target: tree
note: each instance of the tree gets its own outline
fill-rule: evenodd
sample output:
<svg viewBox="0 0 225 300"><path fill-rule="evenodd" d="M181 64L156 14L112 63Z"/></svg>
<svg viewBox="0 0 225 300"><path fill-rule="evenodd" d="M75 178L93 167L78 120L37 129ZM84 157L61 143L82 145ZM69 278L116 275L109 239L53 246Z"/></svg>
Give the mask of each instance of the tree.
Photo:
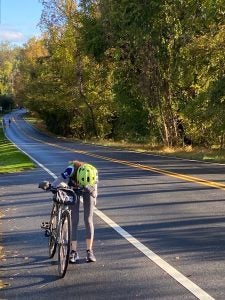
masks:
<svg viewBox="0 0 225 300"><path fill-rule="evenodd" d="M200 6L193 1L188 1L188 9L185 9L186 18L183 24L185 35L183 38L185 42L182 47L180 53L179 75L177 92L182 99L179 104L183 117L185 121L188 134L192 136L195 144L202 144L208 146L221 143L223 146L224 126L221 114L223 111L223 97L222 86L224 74L224 70L223 63L225 58L223 48L225 43L224 26L224 11L225 0L213 1L202 1ZM191 23L187 23L188 16L192 16Z"/></svg>
<svg viewBox="0 0 225 300"><path fill-rule="evenodd" d="M32 55L32 62L27 55L27 49L20 70L24 72L24 82L28 82L23 90L24 94L29 95L27 105L32 109L38 112L40 116L44 119L49 128L55 132L66 135L71 134L80 138L96 136L103 136L109 131L109 127L107 119L110 114L108 107L113 108L110 104L111 92L108 88L110 84L110 76L103 66L83 52L83 49L80 36L80 13L77 9L74 1L53 1L43 1L44 8L42 16L41 25L45 31L43 42L48 53L46 57Z"/></svg>
<svg viewBox="0 0 225 300"><path fill-rule="evenodd" d="M223 146L224 136L224 124L222 120L224 96L224 57L225 33L224 14L225 0L204 0L200 3L195 0L145 0L141 1L129 0L106 0L79 0L79 6L72 0L42 0L43 10L41 25L43 36L41 40L32 40L21 50L18 71L14 72L14 87L17 98L24 98L31 109L37 111L51 129L58 133L84 138L88 137L104 137L140 141L150 141L168 146L180 145L188 135L195 144L211 145L215 142Z"/></svg>
<svg viewBox="0 0 225 300"><path fill-rule="evenodd" d="M18 48L13 48L7 43L1 43L0 46L0 94L5 95L12 95L13 93L13 89L14 71L16 63L16 60L17 54L19 50Z"/></svg>

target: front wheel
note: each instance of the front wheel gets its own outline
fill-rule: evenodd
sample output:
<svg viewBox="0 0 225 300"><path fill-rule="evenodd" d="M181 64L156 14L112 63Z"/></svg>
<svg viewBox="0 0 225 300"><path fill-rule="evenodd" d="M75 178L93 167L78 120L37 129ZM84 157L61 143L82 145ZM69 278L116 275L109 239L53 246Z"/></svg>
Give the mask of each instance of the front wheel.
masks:
<svg viewBox="0 0 225 300"><path fill-rule="evenodd" d="M62 279L65 276L69 261L70 250L71 236L71 221L70 214L68 211L64 211L62 215L62 216L59 229L59 234L58 253L58 269L59 275Z"/></svg>
<svg viewBox="0 0 225 300"><path fill-rule="evenodd" d="M49 251L49 258L53 258L55 254L56 250L57 242L57 226L58 212L58 208L56 203L53 203L49 225L49 237L48 241Z"/></svg>

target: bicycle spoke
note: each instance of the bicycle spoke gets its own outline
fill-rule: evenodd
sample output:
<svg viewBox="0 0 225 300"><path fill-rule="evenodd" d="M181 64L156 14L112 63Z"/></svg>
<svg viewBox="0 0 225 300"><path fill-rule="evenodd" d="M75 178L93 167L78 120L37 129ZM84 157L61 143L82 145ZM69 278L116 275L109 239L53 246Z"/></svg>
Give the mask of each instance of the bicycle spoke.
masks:
<svg viewBox="0 0 225 300"><path fill-rule="evenodd" d="M51 258L55 255L57 243L57 220L58 210L56 205L54 204L52 209L50 221L49 228L49 242L48 240L49 248L49 258Z"/></svg>
<svg viewBox="0 0 225 300"><path fill-rule="evenodd" d="M70 228L71 224L70 219L70 215L68 211L64 211L62 218L61 225L60 223L59 239L58 258L58 265L59 275L62 277L64 277L67 269L69 259L70 247Z"/></svg>

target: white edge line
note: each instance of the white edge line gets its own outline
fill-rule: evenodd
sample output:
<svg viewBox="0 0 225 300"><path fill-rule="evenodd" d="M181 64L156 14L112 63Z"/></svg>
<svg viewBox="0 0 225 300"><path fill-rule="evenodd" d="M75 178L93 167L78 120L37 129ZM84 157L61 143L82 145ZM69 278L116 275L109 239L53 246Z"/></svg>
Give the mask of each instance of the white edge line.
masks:
<svg viewBox="0 0 225 300"><path fill-rule="evenodd" d="M140 251L152 261L183 286L199 299L204 300L216 300L212 297L197 285L182 274L168 263L161 258L155 253L144 245L122 228L116 223L95 207L95 212L99 217L119 234ZM30 155L23 150L18 146L9 138L5 132L6 137L21 151L26 155L55 179L57 176L42 164L40 163Z"/></svg>
<svg viewBox="0 0 225 300"><path fill-rule="evenodd" d="M212 297L198 286L173 267L168 263L161 258L155 253L144 245L113 221L103 213L95 207L95 213L110 226L123 237L134 246L150 259L153 262L157 265L182 285L199 299L206 300L213 300L214 298Z"/></svg>
<svg viewBox="0 0 225 300"><path fill-rule="evenodd" d="M10 139L6 133L5 131L4 133L5 135L10 142L17 148L27 156L38 165L43 169L50 175L55 179L58 177L48 169L42 164L39 162L34 158L26 152L23 150Z"/></svg>

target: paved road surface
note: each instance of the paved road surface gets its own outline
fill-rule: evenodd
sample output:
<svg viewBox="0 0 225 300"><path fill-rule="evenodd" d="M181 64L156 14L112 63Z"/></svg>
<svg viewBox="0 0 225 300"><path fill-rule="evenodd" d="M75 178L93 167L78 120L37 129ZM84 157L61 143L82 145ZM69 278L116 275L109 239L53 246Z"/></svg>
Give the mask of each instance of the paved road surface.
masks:
<svg viewBox="0 0 225 300"><path fill-rule="evenodd" d="M21 118L22 111L14 111L12 124L6 130L7 136L37 162L37 168L31 171L10 175L0 175L0 206L4 215L1 219L1 243L4 247L5 256L1 264L1 278L6 287L0 290L0 299L73 299L197 299L225 299L224 277L225 273L225 209L224 205L225 193L225 167L221 165L169 158L113 149L86 144L68 142L41 134ZM51 206L50 195L38 189L38 182L45 179L51 180L63 170L68 160L77 159L93 163L100 171L99 195L95 218L96 229L94 246L97 262L92 264L85 263L84 226L81 214L79 237L79 251L82 261L77 265L70 265L64 279L58 279L56 259L48 259L47 241L40 228L41 220L47 220Z"/></svg>

